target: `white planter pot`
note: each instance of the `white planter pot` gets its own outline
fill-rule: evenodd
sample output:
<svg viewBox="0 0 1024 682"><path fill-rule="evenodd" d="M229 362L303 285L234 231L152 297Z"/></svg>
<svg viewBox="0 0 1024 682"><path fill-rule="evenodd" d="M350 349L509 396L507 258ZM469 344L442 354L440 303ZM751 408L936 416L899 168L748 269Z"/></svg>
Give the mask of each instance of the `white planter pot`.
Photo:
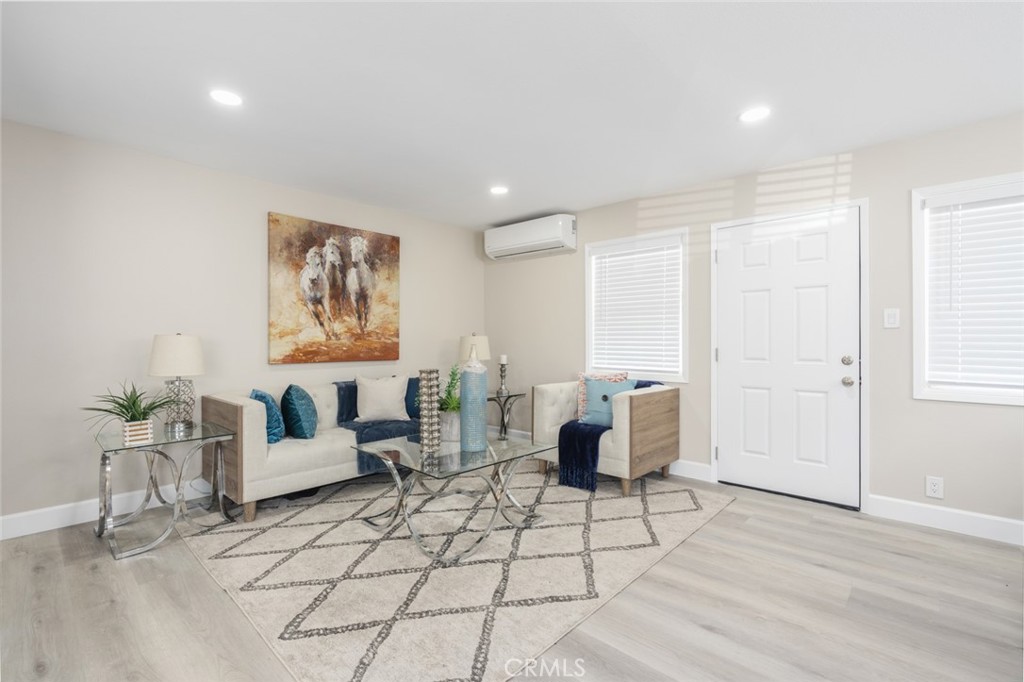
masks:
<svg viewBox="0 0 1024 682"><path fill-rule="evenodd" d="M153 441L153 419L148 420L131 422L122 422L123 426L123 441L125 446L129 446L149 443Z"/></svg>
<svg viewBox="0 0 1024 682"><path fill-rule="evenodd" d="M450 412L440 412L441 442L459 442L461 434L460 413L454 411Z"/></svg>

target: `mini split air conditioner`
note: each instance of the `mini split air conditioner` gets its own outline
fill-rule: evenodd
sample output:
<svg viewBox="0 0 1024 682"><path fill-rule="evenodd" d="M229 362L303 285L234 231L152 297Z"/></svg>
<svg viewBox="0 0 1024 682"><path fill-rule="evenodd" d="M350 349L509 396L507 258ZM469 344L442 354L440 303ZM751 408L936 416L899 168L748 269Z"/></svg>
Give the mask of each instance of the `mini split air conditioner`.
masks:
<svg viewBox="0 0 1024 682"><path fill-rule="evenodd" d="M528 221L490 229L484 231L484 249L487 256L495 260L500 260L520 256L553 254L563 252L574 252L576 248L576 217L568 214L557 214Z"/></svg>

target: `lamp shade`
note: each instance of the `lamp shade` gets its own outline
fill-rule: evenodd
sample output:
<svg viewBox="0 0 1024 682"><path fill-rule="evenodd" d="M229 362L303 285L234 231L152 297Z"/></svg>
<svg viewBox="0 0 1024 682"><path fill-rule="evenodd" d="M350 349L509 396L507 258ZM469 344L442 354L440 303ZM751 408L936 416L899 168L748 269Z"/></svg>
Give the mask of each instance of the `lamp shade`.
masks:
<svg viewBox="0 0 1024 682"><path fill-rule="evenodd" d="M154 335L149 366L149 375L154 376L195 376L204 374L204 367L201 343L199 337L190 335L176 334L172 335Z"/></svg>
<svg viewBox="0 0 1024 682"><path fill-rule="evenodd" d="M477 359L482 361L490 359L488 337L485 335L478 335L474 334L470 336L462 336L460 340L460 363L464 363L469 360L472 347L475 346Z"/></svg>

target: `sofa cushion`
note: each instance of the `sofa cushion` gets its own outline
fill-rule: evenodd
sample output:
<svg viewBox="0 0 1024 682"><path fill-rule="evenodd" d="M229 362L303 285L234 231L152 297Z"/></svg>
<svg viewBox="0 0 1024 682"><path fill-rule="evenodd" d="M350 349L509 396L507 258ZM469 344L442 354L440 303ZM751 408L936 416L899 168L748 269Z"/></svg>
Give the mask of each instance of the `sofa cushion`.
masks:
<svg viewBox="0 0 1024 682"><path fill-rule="evenodd" d="M338 402L338 410L336 422L340 427L348 428L345 423L354 422L358 416L357 407L358 386L354 380L348 381L338 381L334 383L337 388ZM418 401L419 377L409 377L405 399L405 408L410 419L420 419L420 410Z"/></svg>
<svg viewBox="0 0 1024 682"><path fill-rule="evenodd" d="M336 422L339 426L344 427L345 423L354 421L358 415L357 410L357 386L355 380L334 382L337 388L338 400L338 410Z"/></svg>
<svg viewBox="0 0 1024 682"><path fill-rule="evenodd" d="M408 385L405 397L405 405L406 411L410 419L416 420L420 418L420 410L418 397L420 381L419 377L410 377L408 381Z"/></svg>
<svg viewBox="0 0 1024 682"><path fill-rule="evenodd" d="M257 389L253 389L250 394L249 398L263 402L266 412L266 423L267 443L271 444L279 442L285 435L286 431L282 413L281 410L273 396L268 393Z"/></svg>
<svg viewBox="0 0 1024 682"><path fill-rule="evenodd" d="M384 420L409 420L405 405L406 393L408 389L408 376L400 375L375 379L360 376L356 377L357 391L357 409L358 415L355 420L362 422Z"/></svg>
<svg viewBox="0 0 1024 682"><path fill-rule="evenodd" d="M612 427L612 399L616 394L634 389L636 385L636 380L612 381L607 381L586 377L585 381L587 400L586 412L580 420L582 423Z"/></svg>
<svg viewBox="0 0 1024 682"><path fill-rule="evenodd" d="M582 420L587 408L587 395L585 383L586 378L590 378L613 382L621 382L627 380L627 372L605 373L589 373L579 372L578 377L577 402L577 419Z"/></svg>
<svg viewBox="0 0 1024 682"><path fill-rule="evenodd" d="M293 384L287 388L282 397L281 404L286 433L291 437L303 439L311 439L315 437L318 418L316 406L310 394L300 387Z"/></svg>

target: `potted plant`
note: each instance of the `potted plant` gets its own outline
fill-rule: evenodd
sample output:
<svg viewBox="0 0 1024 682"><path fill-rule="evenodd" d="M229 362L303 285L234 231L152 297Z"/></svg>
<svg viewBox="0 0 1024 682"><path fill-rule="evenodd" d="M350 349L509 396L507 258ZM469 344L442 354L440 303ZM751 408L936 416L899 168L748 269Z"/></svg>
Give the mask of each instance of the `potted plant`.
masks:
<svg viewBox="0 0 1024 682"><path fill-rule="evenodd" d="M441 430L441 441L446 442L460 442L460 397L458 392L460 377L458 365L453 365L450 370L444 390L440 398L439 403Z"/></svg>
<svg viewBox="0 0 1024 682"><path fill-rule="evenodd" d="M124 443L126 446L149 442L153 440L153 417L163 410L177 402L177 398L159 393L149 397L145 391L139 391L133 382L129 388L122 382L120 394L109 391L105 394L95 396L98 400L99 406L85 407L84 410L100 413L91 418L100 419L106 416L100 425L100 429L112 419L119 419L123 424Z"/></svg>

